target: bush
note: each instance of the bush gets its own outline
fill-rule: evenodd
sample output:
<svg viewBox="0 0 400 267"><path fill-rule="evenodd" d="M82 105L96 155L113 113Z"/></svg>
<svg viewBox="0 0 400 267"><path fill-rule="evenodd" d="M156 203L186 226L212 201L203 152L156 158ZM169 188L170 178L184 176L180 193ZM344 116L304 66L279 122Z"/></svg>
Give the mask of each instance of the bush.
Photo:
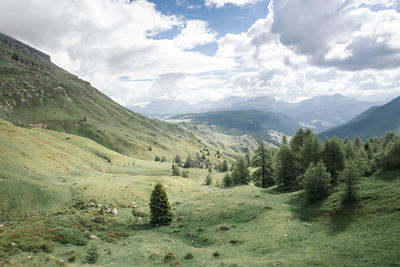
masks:
<svg viewBox="0 0 400 267"><path fill-rule="evenodd" d="M87 245L88 241L78 229L58 229L53 233L55 234L54 239L56 241L63 244L71 244L79 246Z"/></svg>
<svg viewBox="0 0 400 267"><path fill-rule="evenodd" d="M189 259L193 259L193 254L189 252L189 253L186 254L184 258L188 260Z"/></svg>
<svg viewBox="0 0 400 267"><path fill-rule="evenodd" d="M86 258L85 258L87 263L91 264L95 264L98 260L99 256L98 251L98 247L94 244L92 244L88 250L87 253Z"/></svg>
<svg viewBox="0 0 400 267"><path fill-rule="evenodd" d="M182 171L181 176L181 177L185 178L189 178L189 174L188 173L190 172L186 171Z"/></svg>
<svg viewBox="0 0 400 267"><path fill-rule="evenodd" d="M160 157L159 156L155 156L155 161L161 161Z"/></svg>
<svg viewBox="0 0 400 267"><path fill-rule="evenodd" d="M151 222L152 224L159 225L168 225L170 224L172 220L172 216L171 209L166 192L164 187L161 183L157 183L155 186L150 199Z"/></svg>
<svg viewBox="0 0 400 267"><path fill-rule="evenodd" d="M172 176L180 176L180 171L178 166L174 164L172 166Z"/></svg>
<svg viewBox="0 0 400 267"><path fill-rule="evenodd" d="M323 163L321 161L315 165L311 162L304 175L303 184L308 202L312 202L315 201L320 200L326 197L328 193L329 184L331 179L330 175L327 171Z"/></svg>
<svg viewBox="0 0 400 267"><path fill-rule="evenodd" d="M210 172L206 177L205 182L205 184L209 186L212 185L212 180Z"/></svg>

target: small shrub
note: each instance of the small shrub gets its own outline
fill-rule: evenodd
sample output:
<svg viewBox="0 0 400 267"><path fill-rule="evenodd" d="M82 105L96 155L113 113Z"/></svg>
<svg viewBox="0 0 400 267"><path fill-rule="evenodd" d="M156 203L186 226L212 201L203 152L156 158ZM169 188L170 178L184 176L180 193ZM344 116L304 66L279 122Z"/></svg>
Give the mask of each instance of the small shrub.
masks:
<svg viewBox="0 0 400 267"><path fill-rule="evenodd" d="M176 259L175 255L171 252L167 253L164 257L164 262L169 262L175 260L176 260Z"/></svg>
<svg viewBox="0 0 400 267"><path fill-rule="evenodd" d="M78 229L71 228L69 229L58 229L54 231L54 240L60 243L65 244L71 244L79 246L87 245L88 241Z"/></svg>
<svg viewBox="0 0 400 267"><path fill-rule="evenodd" d="M213 253L213 257L218 257L222 254L218 251L217 251Z"/></svg>
<svg viewBox="0 0 400 267"><path fill-rule="evenodd" d="M187 253L184 257L184 259L189 260L189 259L193 259L193 254L189 252L190 253Z"/></svg>
<svg viewBox="0 0 400 267"><path fill-rule="evenodd" d="M181 177L185 178L189 178L189 172L187 171L182 171L181 176Z"/></svg>
<svg viewBox="0 0 400 267"><path fill-rule="evenodd" d="M205 182L206 185L210 186L212 184L212 180L210 172L206 177Z"/></svg>
<svg viewBox="0 0 400 267"><path fill-rule="evenodd" d="M223 180L223 185L224 187L228 187L232 185L231 177L230 176L228 172L224 177Z"/></svg>
<svg viewBox="0 0 400 267"><path fill-rule="evenodd" d="M221 225L220 227L220 231L221 230L225 231L230 229L230 227L226 225Z"/></svg>
<svg viewBox="0 0 400 267"><path fill-rule="evenodd" d="M71 263L76 261L77 259L77 257L76 256L72 256L68 258L68 262L72 262Z"/></svg>
<svg viewBox="0 0 400 267"><path fill-rule="evenodd" d="M86 262L90 264L95 264L98 260L99 256L98 251L98 247L94 244L92 244L88 250L87 253L86 258Z"/></svg>

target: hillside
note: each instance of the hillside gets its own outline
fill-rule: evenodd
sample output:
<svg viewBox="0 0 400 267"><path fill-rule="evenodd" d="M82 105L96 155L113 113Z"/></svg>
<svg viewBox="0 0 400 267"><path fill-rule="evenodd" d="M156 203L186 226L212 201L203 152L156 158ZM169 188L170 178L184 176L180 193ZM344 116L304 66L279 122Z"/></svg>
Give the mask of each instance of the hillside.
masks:
<svg viewBox="0 0 400 267"><path fill-rule="evenodd" d="M228 110L248 110L253 109L285 114L299 121L302 126L310 128L317 132L319 132L341 124L351 119L358 114L366 110L375 105L373 102L361 101L338 94L333 95L325 95L313 97L297 103L288 103L268 96L252 97L246 98L237 96L224 98L215 102L207 101L203 101L191 107L187 102L172 100L153 101L141 109L135 110L146 115L165 117L169 115L193 112L225 111ZM161 113L153 108L160 102Z"/></svg>
<svg viewBox="0 0 400 267"><path fill-rule="evenodd" d="M326 131L319 134L320 139L321 138L336 136L342 138L348 137L351 139L357 135L366 140L371 137L382 136L388 131L400 132L400 97L397 97L388 103L378 107L374 107L360 114L348 122L344 124Z"/></svg>
<svg viewBox="0 0 400 267"><path fill-rule="evenodd" d="M274 266L280 264L287 266L396 266L400 260L398 252L399 218L399 200L400 178L397 171L385 172L361 179L359 183L360 203L332 213L339 194L334 193L327 200L306 206L303 191L283 192L274 187L267 189L246 185L228 188L202 186L207 170L190 169L190 179L170 176L170 163L160 163L132 159L109 150L86 138L48 130L19 128L0 119L1 162L0 201L2 210L7 209L6 218L2 212L0 231L0 264L19 266L79 266L86 264L87 250L94 245L99 248L97 265L102 266L190 266ZM149 219L148 201L154 184L160 180L164 182L175 217L171 225L162 227L150 227L147 223ZM117 208L117 215L105 213L95 206L91 206L92 202ZM132 214L132 201L137 205L136 211L142 220ZM221 181L223 174L212 173L214 181ZM27 216L24 220L16 220L21 216ZM11 220L3 220L11 216Z"/></svg>
<svg viewBox="0 0 400 267"><path fill-rule="evenodd" d="M294 119L284 114L263 111L255 110L235 110L231 111L218 111L202 113L193 113L175 116L170 119L183 120L187 123L195 125L210 125L217 126L217 130L223 133L237 136L247 134L252 136L259 140L263 140L277 144L277 140L274 140L274 133L279 132L288 135L293 135L300 126Z"/></svg>
<svg viewBox="0 0 400 267"><path fill-rule="evenodd" d="M116 103L93 87L88 83L52 64L49 56L10 37L0 34L0 117L22 127L41 128L65 132L89 138L108 148L126 155L150 159L154 159L154 155L161 154L171 158L179 153L183 155L197 152L198 138L194 135L173 125L153 120L132 112ZM153 151L148 151L151 145Z"/></svg>

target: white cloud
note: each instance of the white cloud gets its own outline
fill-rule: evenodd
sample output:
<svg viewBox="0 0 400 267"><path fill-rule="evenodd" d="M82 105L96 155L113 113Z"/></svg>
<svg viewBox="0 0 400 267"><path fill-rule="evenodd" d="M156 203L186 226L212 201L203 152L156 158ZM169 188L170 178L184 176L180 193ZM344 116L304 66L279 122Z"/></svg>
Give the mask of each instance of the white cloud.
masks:
<svg viewBox="0 0 400 267"><path fill-rule="evenodd" d="M178 15L166 15L157 10L155 4L142 0L133 1L125 0L68 0L64 1L44 0L27 1L21 0L1 0L0 5L0 31L22 40L50 54L55 63L91 82L97 88L120 103L128 105L148 101L154 98L172 98L186 100L193 103L206 99L215 99L231 95L253 96L266 95L293 101L316 95L338 93L360 97L400 92L400 17L398 0L333 0L329 1L313 0L270 0L268 16L256 21L247 31L237 34L227 34L217 40L217 32L209 27L205 20L188 20ZM206 6L219 8L229 4L241 6L255 3L259 0L206 0ZM196 47L216 42L218 46L215 56L208 56L196 51ZM160 39L159 33L176 31L176 35L169 39ZM179 4L188 7L188 1L178 0Z"/></svg>
<svg viewBox="0 0 400 267"><path fill-rule="evenodd" d="M262 0L206 0L205 3L206 6L211 7L220 8L228 4L236 5L238 6L242 6L254 4L259 2Z"/></svg>
<svg viewBox="0 0 400 267"><path fill-rule="evenodd" d="M216 41L217 33L209 28L207 26L207 22L200 20L190 20L185 22L185 26L177 36L173 40L176 46L185 49L192 49L199 45L204 45Z"/></svg>

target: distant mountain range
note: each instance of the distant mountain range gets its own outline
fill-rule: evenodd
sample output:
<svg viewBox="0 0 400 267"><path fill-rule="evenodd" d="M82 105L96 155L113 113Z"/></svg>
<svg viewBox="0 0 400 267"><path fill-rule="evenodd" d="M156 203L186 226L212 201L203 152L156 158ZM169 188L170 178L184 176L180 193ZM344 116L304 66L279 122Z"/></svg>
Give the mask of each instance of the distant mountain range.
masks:
<svg viewBox="0 0 400 267"><path fill-rule="evenodd" d="M133 108L133 110L147 116L168 117L183 113L187 113L230 110L256 110L273 112L286 114L299 122L301 126L310 128L317 132L322 131L341 124L351 119L362 112L376 105L377 103L361 101L338 94L332 95L317 96L297 103L289 103L266 96L248 98L235 96L222 99L214 102L208 101L201 102L195 105L191 105L185 101L177 100L157 100L150 103L142 108Z"/></svg>
<svg viewBox="0 0 400 267"><path fill-rule="evenodd" d="M254 110L232 110L230 111L216 111L201 113L192 113L171 117L172 120L178 120L195 125L208 125L217 126L219 132L230 135L250 135L257 139L267 141L274 144L279 144L279 134L293 135L300 127L298 122L285 114Z"/></svg>
<svg viewBox="0 0 400 267"><path fill-rule="evenodd" d="M348 122L319 134L320 139L321 138L336 136L342 138L348 137L351 139L357 135L366 140L371 137L379 137L384 135L388 131L400 132L400 97L398 97L384 105L370 108L370 109L360 114Z"/></svg>

